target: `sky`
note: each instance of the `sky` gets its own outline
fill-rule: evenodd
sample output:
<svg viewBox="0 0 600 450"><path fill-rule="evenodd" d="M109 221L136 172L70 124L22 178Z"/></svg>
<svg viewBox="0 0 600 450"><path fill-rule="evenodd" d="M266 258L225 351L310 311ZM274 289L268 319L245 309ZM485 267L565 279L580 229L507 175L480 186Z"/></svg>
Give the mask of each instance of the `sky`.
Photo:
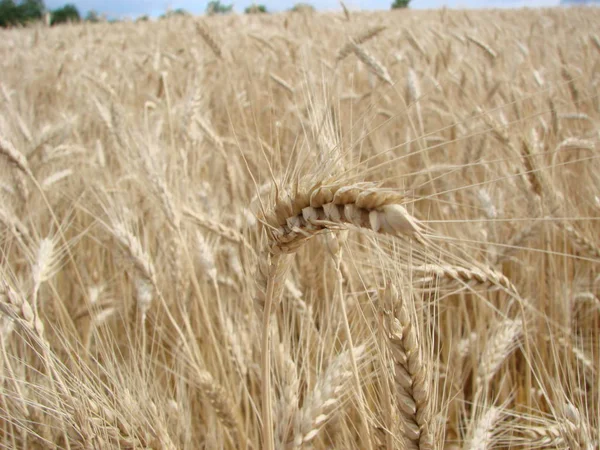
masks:
<svg viewBox="0 0 600 450"><path fill-rule="evenodd" d="M129 17L133 18L146 14L155 17L165 12L168 8L175 9L182 8L194 14L200 14L204 12L208 0L201 1L195 0L45 0L47 8L52 9L62 6L66 3L72 3L76 5L81 14L85 15L90 10L95 10L100 13L104 13L110 18L122 18ZM445 5L452 8L543 7L559 5L560 0L412 0L410 8L421 9L438 8ZM341 9L338 0L255 0L259 4L264 4L268 10L273 12L286 10L298 2L310 3L318 9L328 10ZM389 9L393 0L345 0L345 5L351 9ZM239 12L251 4L253 0L220 0L224 4L234 4L234 9Z"/></svg>

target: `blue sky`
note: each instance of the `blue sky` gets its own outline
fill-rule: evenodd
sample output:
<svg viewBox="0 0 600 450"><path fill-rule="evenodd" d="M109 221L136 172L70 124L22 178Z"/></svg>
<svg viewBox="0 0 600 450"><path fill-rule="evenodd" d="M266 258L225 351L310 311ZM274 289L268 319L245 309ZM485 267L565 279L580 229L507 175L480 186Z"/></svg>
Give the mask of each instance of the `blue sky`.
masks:
<svg viewBox="0 0 600 450"><path fill-rule="evenodd" d="M163 13L168 7L172 9L183 8L193 13L198 14L204 12L208 0L201 1L195 0L46 0L45 4L50 10L68 3L74 3L83 15L91 9L107 14L110 18L122 17L135 17L145 14L157 16ZM437 8L445 5L449 7L458 8L512 7L527 7L555 6L559 4L561 0L412 0L411 7L420 9ZM335 0L257 0L256 2L267 6L269 11L280 11L288 9L295 3L305 1L312 4L319 9L340 9L339 2ZM345 0L345 4L351 9L389 9L393 0ZM222 3L227 4L233 3L235 10L240 11L253 2L250 0L222 0Z"/></svg>

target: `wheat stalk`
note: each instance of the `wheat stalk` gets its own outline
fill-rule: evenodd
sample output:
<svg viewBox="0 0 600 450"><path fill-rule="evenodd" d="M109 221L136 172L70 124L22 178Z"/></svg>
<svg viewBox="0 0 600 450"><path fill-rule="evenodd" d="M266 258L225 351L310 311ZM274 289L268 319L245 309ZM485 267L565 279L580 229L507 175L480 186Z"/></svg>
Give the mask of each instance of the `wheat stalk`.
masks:
<svg viewBox="0 0 600 450"><path fill-rule="evenodd" d="M263 327L261 348L262 352L261 368L262 382L261 389L262 387L263 427L263 445L266 450L273 450L274 445L272 413L271 378L271 338L270 321L272 312L279 302L285 285L284 281L290 268L291 260L290 255L281 255L275 254L270 260L267 280L263 313Z"/></svg>

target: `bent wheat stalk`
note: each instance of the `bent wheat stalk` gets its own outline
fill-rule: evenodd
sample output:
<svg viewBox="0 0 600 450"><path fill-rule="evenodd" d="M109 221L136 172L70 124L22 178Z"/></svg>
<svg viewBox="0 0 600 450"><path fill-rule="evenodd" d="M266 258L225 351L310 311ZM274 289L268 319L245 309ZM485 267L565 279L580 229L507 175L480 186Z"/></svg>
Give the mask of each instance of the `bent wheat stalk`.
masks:
<svg viewBox="0 0 600 450"><path fill-rule="evenodd" d="M272 450L274 445L271 409L270 356L270 317L273 306L278 304L284 284L286 274L290 266L290 255L297 251L308 239L323 231L345 228L349 225L374 231L380 233L414 238L424 243L421 224L400 204L404 198L397 192L376 188L371 184L358 184L346 186L339 184L326 185L318 183L307 189L297 189L293 196L281 197L276 201L274 209L265 213L263 223L267 227L270 234L269 243L272 258L269 271L263 314L262 361L263 445L266 450Z"/></svg>
<svg viewBox="0 0 600 450"><path fill-rule="evenodd" d="M289 255L274 255L271 261L268 277L263 314L262 357L261 365L262 367L262 395L263 417L263 447L267 450L273 450L274 445L272 414L271 379L270 361L271 356L270 351L271 345L270 318L273 305L277 305L281 296L287 272L290 267L290 259Z"/></svg>

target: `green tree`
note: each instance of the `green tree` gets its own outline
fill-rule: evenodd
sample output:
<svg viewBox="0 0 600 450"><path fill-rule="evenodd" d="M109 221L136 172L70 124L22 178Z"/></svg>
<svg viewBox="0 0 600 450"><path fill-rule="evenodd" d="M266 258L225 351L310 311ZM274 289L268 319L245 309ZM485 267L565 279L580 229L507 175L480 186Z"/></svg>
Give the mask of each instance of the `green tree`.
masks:
<svg viewBox="0 0 600 450"><path fill-rule="evenodd" d="M176 9L167 11L167 12L159 17L161 19L165 19L178 16L190 16L190 13L184 9L180 8Z"/></svg>
<svg viewBox="0 0 600 450"><path fill-rule="evenodd" d="M42 19L43 15L45 11L45 6L42 0L26 0L21 2L18 6L23 23Z"/></svg>
<svg viewBox="0 0 600 450"><path fill-rule="evenodd" d="M394 0L394 2L391 6L392 10L393 9L407 8L409 5L411 0Z"/></svg>
<svg viewBox="0 0 600 450"><path fill-rule="evenodd" d="M51 25L70 22L79 22L81 19L79 12L74 4L67 4L60 8L55 9L51 13Z"/></svg>
<svg viewBox="0 0 600 450"><path fill-rule="evenodd" d="M315 8L310 4L306 3L297 3L292 7L291 11L294 12L314 12Z"/></svg>
<svg viewBox="0 0 600 450"><path fill-rule="evenodd" d="M42 0L25 0L17 3L13 0L0 0L0 27L14 26L19 24L23 25L29 22L42 19L45 11L45 7Z"/></svg>
<svg viewBox="0 0 600 450"><path fill-rule="evenodd" d="M14 1L10 0L2 0L0 3L0 27L7 27L19 23L19 17L18 8Z"/></svg>
<svg viewBox="0 0 600 450"><path fill-rule="evenodd" d="M167 15L168 17L175 16L190 16L190 13L184 9L183 8L179 8L168 12Z"/></svg>
<svg viewBox="0 0 600 450"><path fill-rule="evenodd" d="M100 22L101 18L98 12L94 10L89 10L85 17L85 21L95 23Z"/></svg>
<svg viewBox="0 0 600 450"><path fill-rule="evenodd" d="M231 12L233 8L233 4L227 5L222 4L219 0L215 0L211 1L207 4L206 10L207 15L221 14L227 14Z"/></svg>
<svg viewBox="0 0 600 450"><path fill-rule="evenodd" d="M251 14L266 13L268 12L266 6L261 4L262 5L253 4L247 8L246 7L244 12L247 14Z"/></svg>

